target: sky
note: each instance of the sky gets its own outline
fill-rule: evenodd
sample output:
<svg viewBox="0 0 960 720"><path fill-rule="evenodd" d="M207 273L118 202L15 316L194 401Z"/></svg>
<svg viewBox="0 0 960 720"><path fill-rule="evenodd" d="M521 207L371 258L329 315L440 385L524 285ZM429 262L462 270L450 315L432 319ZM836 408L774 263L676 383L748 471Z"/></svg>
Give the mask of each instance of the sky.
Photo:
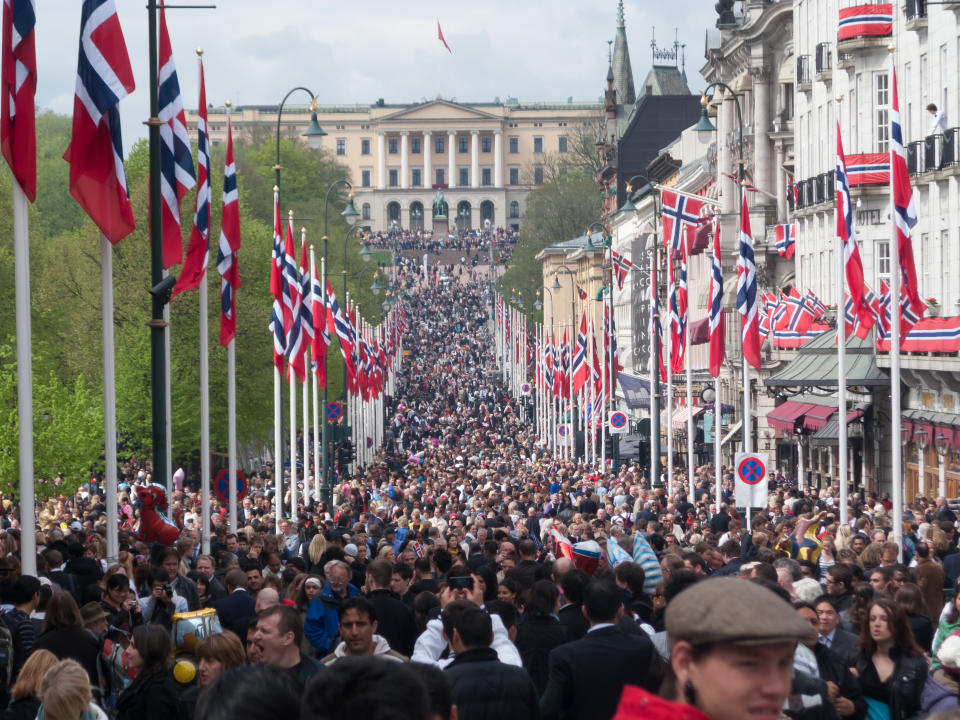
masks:
<svg viewBox="0 0 960 720"><path fill-rule="evenodd" d="M438 97L477 102L516 97L523 101L597 101L605 86L608 42L615 36L617 0L498 0L439 2L424 0L367 0L334 3L326 0L174 0L170 4L217 4L216 9L168 9L167 21L185 107L196 108L199 87L196 48L203 47L208 104L278 104L287 90L302 84L318 94L321 104L371 104L381 97L388 103L409 103ZM703 64L705 29L714 27L715 13L709 0L674 0L668 4L646 0L624 1L628 43L638 91L651 63L651 39L654 28L659 47L672 47L676 28L686 48L687 78L694 93L702 83L698 70ZM64 114L72 114L80 14L79 0L43 0L37 4L38 106ZM120 104L125 148L145 135L149 106L147 13L144 0L115 0L137 84L135 92ZM436 36L438 20L452 51L450 55ZM306 94L291 101L307 103Z"/></svg>

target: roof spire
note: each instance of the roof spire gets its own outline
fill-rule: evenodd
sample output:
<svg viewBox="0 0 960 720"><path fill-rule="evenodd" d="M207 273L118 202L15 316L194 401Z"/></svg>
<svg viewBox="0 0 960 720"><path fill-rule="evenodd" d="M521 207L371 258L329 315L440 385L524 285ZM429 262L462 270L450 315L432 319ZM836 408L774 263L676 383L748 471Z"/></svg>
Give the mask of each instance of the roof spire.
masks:
<svg viewBox="0 0 960 720"><path fill-rule="evenodd" d="M625 28L625 21L623 4L623 0L618 0L617 25L618 28Z"/></svg>
<svg viewBox="0 0 960 720"><path fill-rule="evenodd" d="M612 67L615 79L616 101L618 105L629 106L635 104L636 98L633 75L627 42L623 8L623 0L618 0L618 22L613 50Z"/></svg>

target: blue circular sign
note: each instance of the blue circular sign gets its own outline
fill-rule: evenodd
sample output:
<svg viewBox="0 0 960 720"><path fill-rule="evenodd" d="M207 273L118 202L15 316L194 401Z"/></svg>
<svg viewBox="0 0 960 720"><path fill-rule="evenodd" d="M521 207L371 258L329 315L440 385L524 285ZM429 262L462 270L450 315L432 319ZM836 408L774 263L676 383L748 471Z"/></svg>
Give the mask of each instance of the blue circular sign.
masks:
<svg viewBox="0 0 960 720"><path fill-rule="evenodd" d="M759 459L752 457L746 457L740 463L737 469L739 478L747 485L756 485L764 479L765 473L765 469L764 465Z"/></svg>
<svg viewBox="0 0 960 720"><path fill-rule="evenodd" d="M225 469L220 471L214 479L213 484L214 492L220 501L225 503L229 501L229 478L229 471ZM245 476L239 469L237 472L236 485L237 501L241 500L246 496L248 489L248 484Z"/></svg>
<svg viewBox="0 0 960 720"><path fill-rule="evenodd" d="M342 404L338 402L329 402L327 410L327 419L332 422L339 420L342 416L343 412Z"/></svg>
<svg viewBox="0 0 960 720"><path fill-rule="evenodd" d="M562 424L560 425L559 425L557 430L558 434L562 437L566 437L568 433L567 425L566 424Z"/></svg>
<svg viewBox="0 0 960 720"><path fill-rule="evenodd" d="M610 424L615 428L619 429L625 427L627 422L627 418L625 414L619 411L611 414L610 419Z"/></svg>

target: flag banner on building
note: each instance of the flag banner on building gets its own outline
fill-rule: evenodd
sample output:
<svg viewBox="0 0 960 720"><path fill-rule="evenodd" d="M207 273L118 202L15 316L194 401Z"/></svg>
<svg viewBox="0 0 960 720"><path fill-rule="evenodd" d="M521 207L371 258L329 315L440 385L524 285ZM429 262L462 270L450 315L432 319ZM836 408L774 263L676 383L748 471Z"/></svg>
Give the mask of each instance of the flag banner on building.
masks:
<svg viewBox="0 0 960 720"><path fill-rule="evenodd" d="M892 35L893 27L893 4L886 3L884 4L873 4L857 5L839 9L838 40L844 40L860 37L883 37Z"/></svg>
<svg viewBox="0 0 960 720"><path fill-rule="evenodd" d="M74 104L71 141L64 157L70 164L70 193L111 243L116 244L136 228L130 203L122 155L122 142L118 102L134 90L135 84L114 0L84 0L82 4L77 83Z"/></svg>
<svg viewBox="0 0 960 720"><path fill-rule="evenodd" d="M663 190L661 198L661 212L664 241L670 249L671 256L681 254L682 248L683 232L689 227L694 229L699 221L705 202L668 190Z"/></svg>
<svg viewBox="0 0 960 720"><path fill-rule="evenodd" d="M837 236L841 241L843 252L844 273L848 292L853 305L853 312L858 322L867 331L873 326L874 318L873 313L866 299L867 288L864 279L863 266L854 232L853 219L853 211L847 177L839 120L836 124L837 141L836 172L836 204Z"/></svg>
<svg viewBox="0 0 960 720"><path fill-rule="evenodd" d="M741 215L742 219L739 238L739 251L737 289L737 309L741 316L742 351L743 359L759 371L761 365L758 308L757 282L753 243L746 197L742 199Z"/></svg>
<svg viewBox="0 0 960 720"><path fill-rule="evenodd" d="M611 250L611 254L614 272L617 282L618 290L622 291L626 279L633 264L627 257L615 251Z"/></svg>
<svg viewBox="0 0 960 720"><path fill-rule="evenodd" d="M187 255L173 291L173 297L184 291L196 289L204 280L209 258L209 237L211 192L209 139L207 133L207 108L202 60L200 66L200 81L199 108L197 124L198 136L198 189L196 195L196 205L193 223L188 244ZM179 226L177 230L179 236Z"/></svg>
<svg viewBox="0 0 960 720"><path fill-rule="evenodd" d="M775 226L775 235L778 254L788 260L793 257L795 250L795 244L796 240L794 224L779 224Z"/></svg>
<svg viewBox="0 0 960 720"><path fill-rule="evenodd" d="M806 302L807 306L813 310L815 320L819 319L828 312L826 307L814 293L811 289L807 291Z"/></svg>
<svg viewBox="0 0 960 720"><path fill-rule="evenodd" d="M561 396L565 399L570 399L570 373L571 369L570 364L570 352L568 330L564 328L561 353Z"/></svg>
<svg viewBox="0 0 960 720"><path fill-rule="evenodd" d="M921 352L954 353L960 351L960 316L943 318L939 317L920 318L906 335L901 338L901 352ZM877 349L883 351L890 351L890 340L889 335L882 340L878 338Z"/></svg>
<svg viewBox="0 0 960 720"><path fill-rule="evenodd" d="M158 118L164 123L159 127L160 136L162 228L162 268L167 269L182 262L183 254L181 227L180 204L185 195L195 184L191 146L177 74L165 18L165 10L161 2L159 17L159 37ZM200 118L206 123L206 106L202 103L199 107Z"/></svg>
<svg viewBox="0 0 960 720"><path fill-rule="evenodd" d="M14 176L27 198L33 203L36 195L36 163L35 96L37 81L35 42L35 29L36 14L34 0L4 0L2 34L2 62L0 66L2 81L0 104L0 149Z"/></svg>
<svg viewBox="0 0 960 720"><path fill-rule="evenodd" d="M888 185L890 178L890 167L888 153L871 153L869 154L854 154L846 156L847 178L848 184L852 187L866 185Z"/></svg>
<svg viewBox="0 0 960 720"><path fill-rule="evenodd" d="M725 324L723 302L723 289L722 266L720 247L720 227L719 220L714 218L714 238L709 295L710 306L709 319L710 351L709 368L711 376L718 377L723 362L725 358Z"/></svg>
<svg viewBox="0 0 960 720"><path fill-rule="evenodd" d="M917 213L906 163L906 156L900 119L896 71L891 53L892 103L891 109L890 154L892 169L893 197L894 210L893 215L896 228L901 276L901 294L908 299L912 315L921 318L927 306L919 295L911 236L912 228L917 224Z"/></svg>
<svg viewBox="0 0 960 720"><path fill-rule="evenodd" d="M236 336L236 291L241 287L238 268L238 252L241 246L238 193L235 164L233 154L232 131L231 123L228 116L227 129L228 133L223 186L221 220L221 232L218 250L217 268L221 276L221 318L219 342L223 346L227 346Z"/></svg>

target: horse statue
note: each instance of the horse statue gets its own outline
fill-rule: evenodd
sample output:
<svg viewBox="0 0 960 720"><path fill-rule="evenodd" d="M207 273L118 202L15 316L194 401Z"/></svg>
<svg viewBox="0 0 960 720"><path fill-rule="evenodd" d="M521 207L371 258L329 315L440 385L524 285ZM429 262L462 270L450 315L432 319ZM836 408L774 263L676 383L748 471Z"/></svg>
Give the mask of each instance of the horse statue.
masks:
<svg viewBox="0 0 960 720"><path fill-rule="evenodd" d="M136 535L137 539L150 543L159 543L165 545L173 545L179 537L181 528L165 516L168 505L165 488L159 484L154 483L149 485L137 488L137 497L141 504L141 509L139 530Z"/></svg>
<svg viewBox="0 0 960 720"><path fill-rule="evenodd" d="M802 516L797 518L794 531L789 539L783 539L776 544L775 549L785 551L795 560L817 563L822 549L822 543L818 536L818 531L822 520L826 514L824 510L808 518Z"/></svg>
<svg viewBox="0 0 960 720"><path fill-rule="evenodd" d="M446 218L448 215L448 205L444 198L444 194L442 189L438 189L433 202L433 218Z"/></svg>

